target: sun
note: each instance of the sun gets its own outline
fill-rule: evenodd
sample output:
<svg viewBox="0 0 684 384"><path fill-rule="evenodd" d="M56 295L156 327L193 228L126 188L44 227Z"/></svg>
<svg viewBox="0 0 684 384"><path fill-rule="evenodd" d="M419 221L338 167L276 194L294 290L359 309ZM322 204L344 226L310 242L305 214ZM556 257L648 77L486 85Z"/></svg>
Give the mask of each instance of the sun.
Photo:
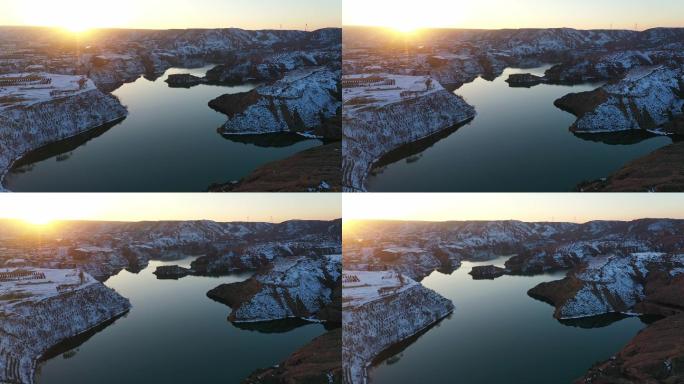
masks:
<svg viewBox="0 0 684 384"><path fill-rule="evenodd" d="M358 220L350 220L344 219L342 225L343 234L344 233L351 233L355 230L358 225Z"/></svg>
<svg viewBox="0 0 684 384"><path fill-rule="evenodd" d="M93 28L93 27L84 22L75 21L73 22L63 26L63 28L70 32L78 34L84 33Z"/></svg>
<svg viewBox="0 0 684 384"><path fill-rule="evenodd" d="M400 33L407 34L411 34L417 31L420 27L416 25L410 24L403 24L401 25L397 25L390 27L394 30Z"/></svg>
<svg viewBox="0 0 684 384"><path fill-rule="evenodd" d="M33 214L28 214L22 219L27 223L36 226L46 226L50 224L54 221L54 218L48 215L37 213Z"/></svg>

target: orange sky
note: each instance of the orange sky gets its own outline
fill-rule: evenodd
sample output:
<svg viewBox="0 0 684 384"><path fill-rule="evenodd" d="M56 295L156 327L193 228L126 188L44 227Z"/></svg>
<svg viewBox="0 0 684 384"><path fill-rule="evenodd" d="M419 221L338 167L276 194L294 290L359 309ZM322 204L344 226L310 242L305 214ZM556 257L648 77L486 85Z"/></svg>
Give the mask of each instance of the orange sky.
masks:
<svg viewBox="0 0 684 384"><path fill-rule="evenodd" d="M181 220L204 219L219 221L267 221L280 222L291 219L318 219L329 220L341 217L341 198L339 194L291 194L285 193L239 194L61 194L39 193L41 194L0 194L0 218L19 219L39 224L57 220L110 220L114 221L171 220Z"/></svg>
<svg viewBox="0 0 684 384"><path fill-rule="evenodd" d="M247 29L292 29L305 30L307 23L310 30L326 27L339 27L341 23L341 0L146 0L0 0L0 25L33 25L62 27L75 31L80 31L92 28L137 28L158 29L181 28L220 28L235 27Z"/></svg>

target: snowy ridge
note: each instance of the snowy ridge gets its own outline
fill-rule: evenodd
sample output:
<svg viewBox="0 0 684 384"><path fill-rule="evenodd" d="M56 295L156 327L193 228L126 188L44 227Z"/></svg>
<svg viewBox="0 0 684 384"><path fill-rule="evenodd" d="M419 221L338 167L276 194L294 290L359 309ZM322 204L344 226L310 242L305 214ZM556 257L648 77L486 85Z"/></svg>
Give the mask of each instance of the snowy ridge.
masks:
<svg viewBox="0 0 684 384"><path fill-rule="evenodd" d="M37 90L30 95L30 99L23 105L0 108L0 181L4 178L13 162L27 153L47 144L74 136L125 117L128 113L125 107L120 104L117 98L95 89L91 81L87 81L84 89L76 91L68 96L62 96L46 97L43 90ZM22 97L23 91L19 90L10 96ZM56 77L60 81L63 77Z"/></svg>
<svg viewBox="0 0 684 384"><path fill-rule="evenodd" d="M604 86L600 90L606 94L605 100L592 111L585 114L576 121L571 129L576 132L610 132L641 129L657 132L660 127L671 120L673 116L681 114L684 106L684 100L682 92L684 84L684 74L681 69L672 69L660 66L658 67L640 67L630 71L619 83Z"/></svg>
<svg viewBox="0 0 684 384"><path fill-rule="evenodd" d="M353 231L345 232L344 247L345 267L361 270L373 270L384 269L397 271L418 281L437 269L452 270L460 265L461 260L489 260L502 256L510 256L505 264L508 274L526 274L569 269L596 258L610 255L618 257L645 252L677 252L684 247L684 221L664 219L643 219L629 222L607 221L594 221L582 224L566 223L527 223L518 221L418 222L361 222L356 224ZM363 239L362 243L357 242L356 238Z"/></svg>
<svg viewBox="0 0 684 384"><path fill-rule="evenodd" d="M454 308L449 300L413 281L394 272L369 272L344 270L343 275L343 344L342 351L344 382L351 384L367 383L367 368L375 357L385 349L428 328L452 312Z"/></svg>
<svg viewBox="0 0 684 384"><path fill-rule="evenodd" d="M398 247L391 243L382 245L390 245L390 248L382 249L369 247L361 249L360 256L352 259L348 257L346 261L347 266L353 265L353 268L359 270L374 270L377 268L385 268L389 269L414 280L421 280L435 270L440 268L445 264L445 260L439 259L435 254L440 251L448 255L449 261L454 265L460 265L460 257L458 250L450 252L449 246L441 243L428 245L424 248L418 248L416 243L412 248Z"/></svg>
<svg viewBox="0 0 684 384"><path fill-rule="evenodd" d="M360 96L345 89L343 96L344 103L343 112L343 187L348 191L365 191L365 182L373 164L384 155L394 149L430 136L443 130L467 121L475 116L474 108L466 103L461 97L451 94L434 81L426 88L413 91L399 88L392 91L381 91L378 99L374 98L374 92L368 91L367 95ZM402 99L401 93L405 91L410 93ZM398 84L402 84L403 77L398 77ZM354 105L357 99L362 104ZM375 105L377 99L379 104Z"/></svg>
<svg viewBox="0 0 684 384"><path fill-rule="evenodd" d="M338 89L340 72L326 67L314 67L289 72L281 79L270 85L260 87L255 90L257 101L241 112L229 117L222 130L226 134L258 134L278 132L286 132L310 129L320 126L327 119L333 117L341 106L341 102L335 97Z"/></svg>
<svg viewBox="0 0 684 384"><path fill-rule="evenodd" d="M331 63L339 63L341 52L331 48L329 49L302 51L293 51L277 52L264 55L260 53L248 56L239 57L233 62L216 66L207 72L206 79L211 82L240 83L250 81L259 81L270 82L282 78L287 72L308 67L322 66Z"/></svg>
<svg viewBox="0 0 684 384"><path fill-rule="evenodd" d="M152 78L158 77L167 69L173 66L198 67L238 55L260 53L266 54L286 50L318 50L339 47L341 39L341 28L328 28L310 32L278 30L246 30L235 28L221 29L123 30L100 31L88 38L88 49L68 51L42 57L29 54L14 60L10 68L22 70L28 68L37 61L64 74L81 74L89 76L101 90L112 91L125 82L133 81L143 75ZM26 52L31 52L31 47L25 42L31 42L39 46L62 45L60 37L50 28L22 28L2 27L0 31L1 41L6 41L11 49L15 47L26 48Z"/></svg>
<svg viewBox="0 0 684 384"><path fill-rule="evenodd" d="M305 256L281 258L275 261L267 270L257 274L248 281L239 285L252 284L256 285L258 289L255 294L233 306L233 310L229 317L232 322L258 322L292 318L299 318L307 320L318 320L317 314L326 306L330 305L334 299L333 295L334 287L340 280L342 264L340 255L327 255L322 257L314 258Z"/></svg>
<svg viewBox="0 0 684 384"><path fill-rule="evenodd" d="M106 84L114 84L116 80L123 82L131 81L143 74L158 76L171 66L196 67L209 63L219 63L236 55L240 58L243 54L249 59L244 63L244 75L241 80L246 81L253 70L262 75L258 80L279 78L283 71L295 69L298 64L316 65L315 51L332 49L339 45L341 30L333 28L310 32L298 31L264 30L253 31L234 28L228 29L202 29L151 31L140 34L132 33L123 38L135 44L141 44L147 49L138 57L134 57L132 63L119 63L117 67L109 67L109 72L113 72L114 81L107 81ZM254 66L251 61L262 54L272 57L259 65ZM227 71L240 71L241 64L234 68ZM277 72L278 76L272 77Z"/></svg>
<svg viewBox="0 0 684 384"><path fill-rule="evenodd" d="M222 223L209 221L113 222L61 222L55 228L54 237L62 240L58 243L48 242L43 246L28 250L22 249L5 249L6 252L20 252L27 265L49 268L72 268L76 266L102 281L124 268L139 270L145 267L150 259L173 260L193 255L199 256L193 263L193 269L199 273L215 273L254 270L267 264L280 257L295 255L317 256L341 252L341 220L323 221L296 220L279 223L241 222ZM11 221L5 222L0 221L0 232L7 239L21 238L21 231L16 232L17 224ZM0 259L0 267L4 260Z"/></svg>
<svg viewBox="0 0 684 384"><path fill-rule="evenodd" d="M78 335L127 312L130 307L129 301L91 277L76 270L62 270L28 269L28 271L40 274L37 278L9 283L4 281L0 293L0 335L0 382L32 384L37 360L51 347L68 338Z"/></svg>
<svg viewBox="0 0 684 384"><path fill-rule="evenodd" d="M550 28L546 29L510 29L486 31L471 31L472 40L488 45L492 48L505 51L515 55L521 56L594 47L602 47L608 44L634 37L638 34L632 31L606 30L579 30L568 28Z"/></svg>
<svg viewBox="0 0 684 384"><path fill-rule="evenodd" d="M567 300L557 306L556 316L562 319L585 317L609 313L618 313L633 314L632 308L645 297L644 286L644 281L652 271L663 269L669 271L672 277L677 276L684 266L684 255L672 255L664 253L649 252L635 253L628 256L612 256L591 260L585 268L573 273L569 278L581 282L581 287Z"/></svg>
<svg viewBox="0 0 684 384"><path fill-rule="evenodd" d="M560 245L554 244L544 247L532 248L521 254L522 258L517 256L511 259L507 264L508 268L518 273L537 273L548 271L569 269L593 257L598 257L604 255L626 255L632 252L643 252L648 251L654 248L652 244L644 241L628 239L619 239L614 240L603 238L592 240L579 240ZM516 263L522 259L522 263L518 264Z"/></svg>
<svg viewBox="0 0 684 384"><path fill-rule="evenodd" d="M249 244L244 246L229 250L215 257L204 256L192 263L193 267L197 270L206 273L222 273L249 270L255 270L272 262L277 259L286 257L302 255L313 256L319 256L331 253L341 253L341 248L339 242L322 239L321 240L301 241L291 241L283 240L272 242Z"/></svg>
<svg viewBox="0 0 684 384"><path fill-rule="evenodd" d="M602 55L598 58L592 58L580 57L569 62L557 65L546 71L546 77L554 83L577 83L608 80L621 78L629 71L640 66L653 66L658 54L656 52L636 50L610 52Z"/></svg>

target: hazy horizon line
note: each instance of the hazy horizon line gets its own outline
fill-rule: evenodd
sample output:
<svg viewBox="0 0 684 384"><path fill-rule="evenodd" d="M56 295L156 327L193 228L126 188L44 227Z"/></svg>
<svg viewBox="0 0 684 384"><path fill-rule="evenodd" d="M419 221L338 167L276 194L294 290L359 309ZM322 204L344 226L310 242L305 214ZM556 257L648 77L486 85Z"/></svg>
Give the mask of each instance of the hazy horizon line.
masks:
<svg viewBox="0 0 684 384"><path fill-rule="evenodd" d="M411 222L428 223L470 222L497 222L512 221L526 223L562 223L585 224L593 222L620 222L625 223L643 220L663 220L684 221L684 218L662 217L639 217L641 218L623 219L625 220L615 219L592 219L584 221L561 220L557 221L553 220L530 220L532 221L511 218L507 219L453 219L441 220L419 219L388 219L366 218L357 219L357 218L343 219L343 221L352 222L350 221L361 222L374 222L372 221L385 222L407 223Z"/></svg>
<svg viewBox="0 0 684 384"><path fill-rule="evenodd" d="M342 26L327 26L310 30L302 29L289 29L285 28L281 29L275 28L267 28L249 29L242 27L196 27L174 28L159 28L137 27L103 27L89 28L84 32L114 30L134 30L157 31L189 30L204 30L227 29L234 29L248 31L288 31L311 32L327 29L342 29ZM0 25L0 28L36 28L55 29L68 31L68 28L55 25ZM79 34L83 32L75 32Z"/></svg>
<svg viewBox="0 0 684 384"><path fill-rule="evenodd" d="M488 28L484 27L480 28L470 27L424 27L416 28L416 31L427 30L456 30L479 31L506 30L533 30L556 29L566 29L582 31L623 31L642 32L655 29L684 29L684 25L675 27L665 26L659 26L642 29L616 28L589 28L567 27L512 27ZM380 29L395 30L396 28L391 26L373 25L347 24L343 24L341 29L348 28L373 28ZM407 34L413 33L412 31Z"/></svg>
<svg viewBox="0 0 684 384"><path fill-rule="evenodd" d="M102 223L141 223L150 222L154 223L165 222L202 222L202 221L218 223L265 223L280 224L292 221L314 221L327 222L331 221L342 220L339 216L338 218L328 219L291 218L280 221L250 220L240 220L226 221L210 219L171 219L149 220L117 220L95 219L61 219L57 218L50 221L51 223L60 222L79 222ZM0 221L17 221L26 222L26 219L13 217L0 217Z"/></svg>

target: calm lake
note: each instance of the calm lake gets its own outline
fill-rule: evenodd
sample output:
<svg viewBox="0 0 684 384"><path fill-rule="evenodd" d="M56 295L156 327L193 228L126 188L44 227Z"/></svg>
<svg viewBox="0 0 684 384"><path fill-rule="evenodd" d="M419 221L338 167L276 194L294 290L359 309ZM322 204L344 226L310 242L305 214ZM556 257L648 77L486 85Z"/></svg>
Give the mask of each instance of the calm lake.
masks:
<svg viewBox="0 0 684 384"><path fill-rule="evenodd" d="M405 191L522 192L573 191L579 182L605 177L634 159L645 155L672 142L670 138L638 133L621 133L577 136L568 130L576 118L552 105L555 100L569 93L588 91L597 88L601 84L571 86L541 85L530 88L511 88L505 81L512 73L530 73L542 75L549 66L532 69L506 69L502 75L492 82L480 78L454 91L477 109L477 116L468 124L434 136L419 143L410 144L395 151L382 159L366 183L370 191Z"/></svg>
<svg viewBox="0 0 684 384"><path fill-rule="evenodd" d="M468 273L473 266L493 264L503 266L506 257L493 261L478 263L466 262L450 275L435 272L423 280L423 284L453 301L455 308L453 314L406 346L391 351L370 370L371 382L375 384L386 383L419 383L430 377L430 382L454 382L474 384L523 383L527 384L570 383L584 374L592 365L613 355L645 326L638 318L624 318L605 316L562 323L553 318L553 307L528 297L526 291L541 282L561 279L563 274L528 277L504 276L495 280L474 281Z"/></svg>
<svg viewBox="0 0 684 384"><path fill-rule="evenodd" d="M132 307L129 313L90 337L81 337L80 344L40 364L37 373L37 384L85 383L112 384L129 383L238 383L256 369L269 367L279 362L316 337L325 332L324 325L290 321L256 325L243 329L237 328L227 320L231 308L207 298L206 292L220 284L246 280L250 275L233 275L215 278L211 277L188 276L178 280L158 280L152 272L160 265L179 265L188 267L192 259L171 262L151 261L148 267L136 275L125 270L107 280L105 284L131 300Z"/></svg>
<svg viewBox="0 0 684 384"><path fill-rule="evenodd" d="M217 128L227 121L226 116L209 108L208 102L222 94L247 92L255 85L227 86L198 85L189 89L169 87L164 81L170 74L187 73L202 76L213 66L195 69L171 69L154 82L142 77L132 83L126 84L113 92L128 109L129 115L122 121L112 126L94 130L77 137L47 146L29 155L13 168L6 178L5 185L11 191L150 192L203 192L213 183L222 183L240 179L259 166L271 161L286 158L300 151L322 144L319 140L306 140L294 134L261 135L255 138L226 139L217 132Z"/></svg>

